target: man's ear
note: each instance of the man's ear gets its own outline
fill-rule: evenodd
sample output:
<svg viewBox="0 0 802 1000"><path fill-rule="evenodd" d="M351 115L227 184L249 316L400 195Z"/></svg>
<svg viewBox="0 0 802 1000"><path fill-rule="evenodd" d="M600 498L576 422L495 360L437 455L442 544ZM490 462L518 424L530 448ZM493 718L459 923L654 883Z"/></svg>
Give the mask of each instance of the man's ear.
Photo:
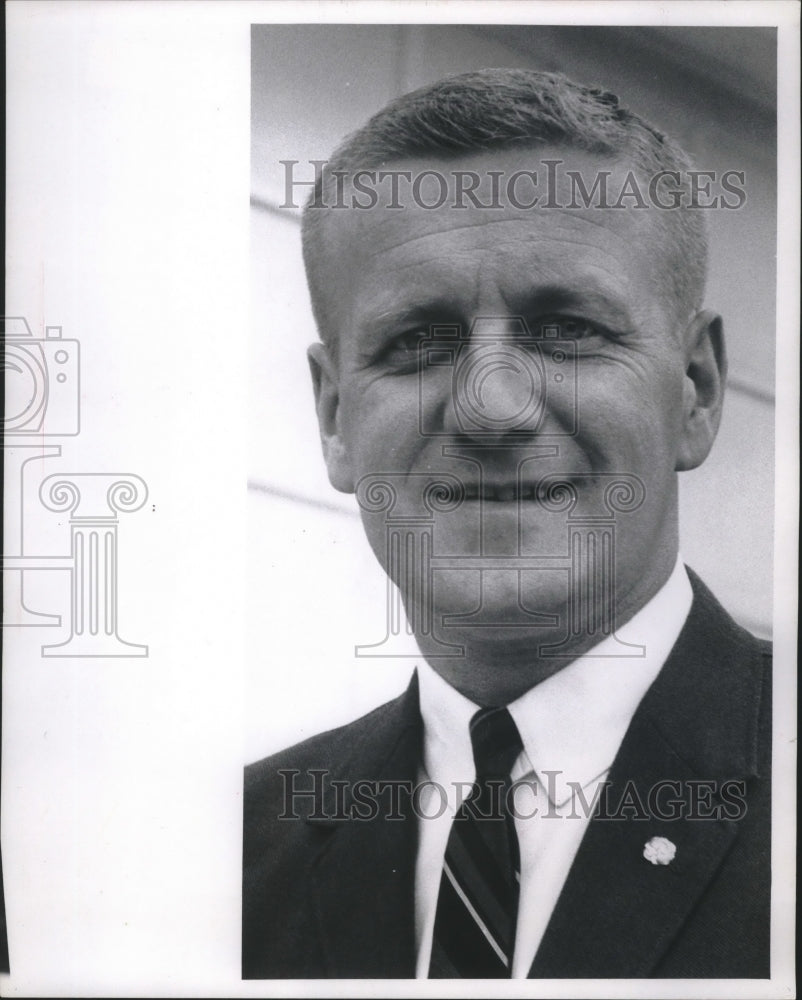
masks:
<svg viewBox="0 0 802 1000"><path fill-rule="evenodd" d="M696 468L704 462L717 435L721 417L727 369L727 361L721 316L706 310L696 314L685 332L684 342L685 358L685 372L683 388L682 432L677 453L676 471L684 471Z"/></svg>
<svg viewBox="0 0 802 1000"><path fill-rule="evenodd" d="M330 352L323 343L313 343L308 349L307 354L313 385L317 415L323 452L331 484L340 492L353 493L355 488L349 452L342 434L341 423L338 373Z"/></svg>

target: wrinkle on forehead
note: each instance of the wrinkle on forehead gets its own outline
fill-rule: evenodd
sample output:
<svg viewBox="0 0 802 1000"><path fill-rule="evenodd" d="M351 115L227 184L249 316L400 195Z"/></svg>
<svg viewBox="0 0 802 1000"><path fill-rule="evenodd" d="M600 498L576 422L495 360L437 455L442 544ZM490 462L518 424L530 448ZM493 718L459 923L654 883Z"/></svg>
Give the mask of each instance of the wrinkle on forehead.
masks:
<svg viewBox="0 0 802 1000"><path fill-rule="evenodd" d="M599 246L588 234L583 239L579 234L587 226L597 230L601 241L608 239L626 243L641 235L643 227L629 217L623 219L619 211L611 209L542 209L539 215L537 208L527 212L512 210L516 214L503 216L488 209L444 209L426 213L420 209L374 210L374 214L353 215L349 235L343 225L343 243L351 239L364 256L392 252L448 233L472 248L481 248L482 242L469 239L475 234L484 235L492 246L499 246L499 229L514 233L505 242L539 242L545 240L568 239L589 246ZM561 224L554 227L554 220Z"/></svg>
<svg viewBox="0 0 802 1000"><path fill-rule="evenodd" d="M463 297L467 307L468 291L475 290L477 303L492 301L494 292L497 306L536 294L539 288L552 286L598 293L623 300L632 296L638 279L643 279L639 260L634 271L628 252L629 242L619 237L607 240L574 226L560 226L557 232L531 232L530 228L511 223L514 227L498 239L498 233L480 233L475 240L473 228L460 227L454 245L444 245L444 235L451 236L455 230L431 232L371 253L361 253L352 286L354 294L370 287L374 301L391 302L416 294L432 299Z"/></svg>

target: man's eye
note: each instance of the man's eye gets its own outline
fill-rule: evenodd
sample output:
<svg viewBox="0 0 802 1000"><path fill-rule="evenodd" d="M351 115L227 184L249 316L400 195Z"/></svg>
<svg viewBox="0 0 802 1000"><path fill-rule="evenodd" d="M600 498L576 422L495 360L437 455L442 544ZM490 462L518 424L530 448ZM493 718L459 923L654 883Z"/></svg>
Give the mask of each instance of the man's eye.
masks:
<svg viewBox="0 0 802 1000"><path fill-rule="evenodd" d="M397 367L417 366L421 345L425 332L421 330L414 330L394 338L383 353L383 360Z"/></svg>
<svg viewBox="0 0 802 1000"><path fill-rule="evenodd" d="M538 322L538 331L540 336L546 338L564 338L581 340L602 335L607 331L599 325L578 317L568 317L557 316L544 318Z"/></svg>

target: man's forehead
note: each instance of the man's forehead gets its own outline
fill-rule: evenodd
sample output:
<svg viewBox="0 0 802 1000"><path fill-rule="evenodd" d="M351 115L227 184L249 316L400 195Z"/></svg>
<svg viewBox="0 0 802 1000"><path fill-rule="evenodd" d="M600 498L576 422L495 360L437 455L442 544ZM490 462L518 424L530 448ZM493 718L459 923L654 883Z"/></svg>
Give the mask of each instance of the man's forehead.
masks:
<svg viewBox="0 0 802 1000"><path fill-rule="evenodd" d="M425 157L390 162L360 178L355 174L338 191L338 206L326 208L321 247L329 290L329 320L340 336L367 312L396 311L421 301L460 301L463 313L494 299L480 295L482 282L497 294L491 308L526 309L529 303L546 301L540 290L556 288L575 297L579 290L589 297L597 292L616 308L603 310L602 317L614 324L618 315L653 320L659 311L661 327L675 309L666 277L671 271L671 242L657 209L599 203L599 183L617 196L629 178L638 178L628 161L578 150L546 147L537 149L506 149L446 158ZM589 205L580 192L590 193L597 190ZM442 309L444 316L458 310Z"/></svg>
<svg viewBox="0 0 802 1000"><path fill-rule="evenodd" d="M657 208L637 202L641 192L649 184L628 160L569 148L544 147L481 151L453 157L420 157L390 162L371 170L353 171L340 180L336 196L329 194L330 209L325 209L330 250L347 250L363 257L436 234L452 233L457 245L493 245L508 238L521 240L526 230L531 241L564 234L568 239L588 226L597 226L626 240L643 239L645 244L655 239ZM627 185L638 192L626 196Z"/></svg>

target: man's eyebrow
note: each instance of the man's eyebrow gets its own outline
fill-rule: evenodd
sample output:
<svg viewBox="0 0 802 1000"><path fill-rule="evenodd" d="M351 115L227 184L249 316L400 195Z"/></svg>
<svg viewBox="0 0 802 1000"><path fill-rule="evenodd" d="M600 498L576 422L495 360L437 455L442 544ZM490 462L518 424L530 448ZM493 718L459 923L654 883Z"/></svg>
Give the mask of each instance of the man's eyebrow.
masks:
<svg viewBox="0 0 802 1000"><path fill-rule="evenodd" d="M635 320L619 296L609 294L589 283L580 288L557 285L535 288L521 300L514 303L515 307L524 314L534 318L535 314L544 315L550 313L576 313L589 320L598 318L624 332L635 328Z"/></svg>
<svg viewBox="0 0 802 1000"><path fill-rule="evenodd" d="M557 284L533 287L507 300L506 317L520 316L529 322L551 313L574 313L588 320L596 319L620 332L627 332L635 328L634 319L618 295L609 294L589 280L580 287ZM380 338L387 334L417 327L427 331L431 326L459 324L470 326L477 317L487 318L485 313L466 314L463 304L442 295L414 302L389 301L368 311L358 318L358 325L362 335L368 341Z"/></svg>
<svg viewBox="0 0 802 1000"><path fill-rule="evenodd" d="M460 320L458 307L453 303L441 298L426 301L417 302L413 305L395 305L389 304L383 308L372 310L359 318L358 325L363 334L369 337L380 336L390 331L395 331L416 326L426 327L440 323L454 323Z"/></svg>

